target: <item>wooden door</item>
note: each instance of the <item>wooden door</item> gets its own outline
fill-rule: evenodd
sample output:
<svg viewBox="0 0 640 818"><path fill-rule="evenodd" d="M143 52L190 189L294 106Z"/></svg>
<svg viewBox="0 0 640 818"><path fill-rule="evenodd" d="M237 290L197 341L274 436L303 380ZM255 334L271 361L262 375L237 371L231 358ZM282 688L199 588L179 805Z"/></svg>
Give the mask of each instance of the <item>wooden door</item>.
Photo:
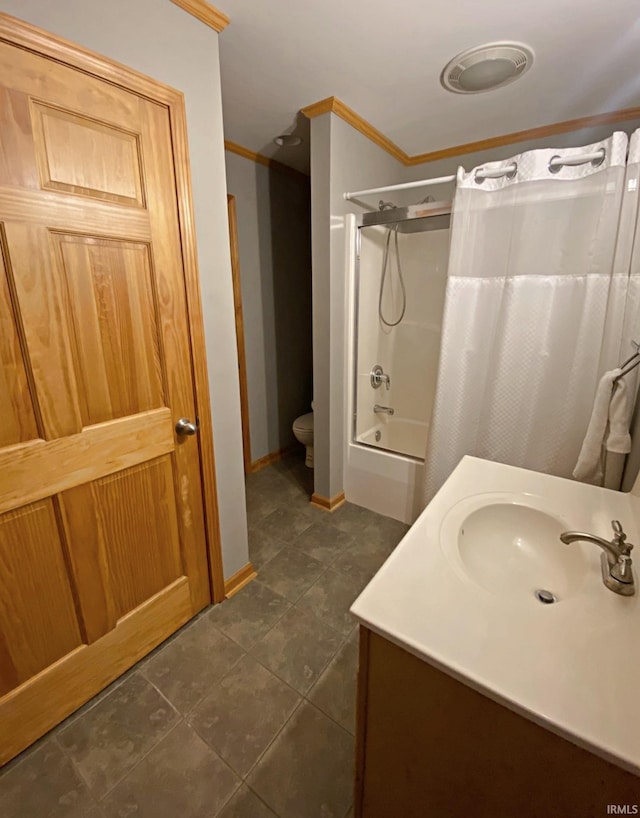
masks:
<svg viewBox="0 0 640 818"><path fill-rule="evenodd" d="M0 43L0 763L5 762L111 681L211 601L198 438L176 434L174 426L181 416L196 421L193 364L169 107L6 40Z"/></svg>

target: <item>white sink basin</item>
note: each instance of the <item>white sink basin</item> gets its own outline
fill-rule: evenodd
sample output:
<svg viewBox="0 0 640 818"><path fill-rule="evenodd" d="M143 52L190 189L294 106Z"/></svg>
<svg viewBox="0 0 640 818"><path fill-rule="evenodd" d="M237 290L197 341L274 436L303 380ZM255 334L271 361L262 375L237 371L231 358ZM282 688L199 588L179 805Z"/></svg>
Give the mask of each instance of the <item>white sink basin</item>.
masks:
<svg viewBox="0 0 640 818"><path fill-rule="evenodd" d="M607 589L602 582L599 547L581 541L566 546L557 539L562 530L577 530L611 538L611 520L619 520L636 548L636 573L640 546L640 479L631 495L475 458L464 458L351 609L361 624L500 703L577 744L640 775L640 652L635 648L640 627L640 594L626 598ZM557 604L542 605L533 594L539 588L557 595Z"/></svg>
<svg viewBox="0 0 640 818"><path fill-rule="evenodd" d="M528 503L516 502L507 495L492 497L480 496L454 507L444 520L441 541L443 550L458 572L466 578L487 591L500 596L536 599L535 591L548 591L559 601L570 596L582 586L589 569L583 551L583 544L564 545L559 538L561 533L572 527L562 518L537 507L536 498L528 498Z"/></svg>

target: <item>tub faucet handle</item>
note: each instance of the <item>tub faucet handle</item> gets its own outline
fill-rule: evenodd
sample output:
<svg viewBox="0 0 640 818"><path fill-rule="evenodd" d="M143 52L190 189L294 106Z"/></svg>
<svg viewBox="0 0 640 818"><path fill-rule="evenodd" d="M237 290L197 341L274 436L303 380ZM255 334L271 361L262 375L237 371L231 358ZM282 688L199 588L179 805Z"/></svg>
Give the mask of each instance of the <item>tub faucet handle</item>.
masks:
<svg viewBox="0 0 640 818"><path fill-rule="evenodd" d="M388 392L390 388L390 376L384 372L382 367L376 364L370 372L370 381L373 389L377 389L384 383Z"/></svg>

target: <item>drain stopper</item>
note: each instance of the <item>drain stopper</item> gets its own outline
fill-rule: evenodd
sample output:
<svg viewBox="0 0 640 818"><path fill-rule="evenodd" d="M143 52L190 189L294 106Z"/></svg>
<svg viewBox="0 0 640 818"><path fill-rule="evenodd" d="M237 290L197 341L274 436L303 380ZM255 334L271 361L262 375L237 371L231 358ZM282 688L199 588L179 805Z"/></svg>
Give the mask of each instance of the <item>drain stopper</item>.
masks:
<svg viewBox="0 0 640 818"><path fill-rule="evenodd" d="M558 600L553 593L547 590L539 589L534 592L535 597L543 604L550 604L554 603Z"/></svg>

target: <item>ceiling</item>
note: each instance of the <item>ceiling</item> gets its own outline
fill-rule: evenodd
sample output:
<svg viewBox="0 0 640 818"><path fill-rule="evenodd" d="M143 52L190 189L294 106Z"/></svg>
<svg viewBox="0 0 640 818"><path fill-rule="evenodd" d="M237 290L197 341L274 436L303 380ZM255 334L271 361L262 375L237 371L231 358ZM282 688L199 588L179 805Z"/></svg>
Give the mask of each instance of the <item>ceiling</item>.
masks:
<svg viewBox="0 0 640 818"><path fill-rule="evenodd" d="M640 105L640 6L636 0L539 0L519 3L512 0L348 0L217 0L217 4L232 20L220 37L225 138L302 170L309 170L308 125L298 110L328 96L336 96L411 155L561 121ZM460 51L494 40L520 41L530 46L536 54L533 66L520 80L503 88L476 95L455 95L443 89L438 78L445 64ZM279 148L271 142L276 135L299 128L306 140L299 148Z"/></svg>

